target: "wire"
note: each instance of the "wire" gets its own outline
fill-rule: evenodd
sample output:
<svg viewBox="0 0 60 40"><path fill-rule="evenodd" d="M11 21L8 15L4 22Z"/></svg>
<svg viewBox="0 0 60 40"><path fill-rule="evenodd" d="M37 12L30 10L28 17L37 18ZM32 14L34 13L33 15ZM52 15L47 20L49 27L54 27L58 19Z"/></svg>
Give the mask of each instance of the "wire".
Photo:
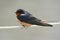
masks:
<svg viewBox="0 0 60 40"><path fill-rule="evenodd" d="M21 28L23 26L0 26L0 29L8 29L17 28ZM55 25L60 24L60 22L56 22L52 23L47 23L50 24ZM30 27L38 27L40 26L33 25Z"/></svg>

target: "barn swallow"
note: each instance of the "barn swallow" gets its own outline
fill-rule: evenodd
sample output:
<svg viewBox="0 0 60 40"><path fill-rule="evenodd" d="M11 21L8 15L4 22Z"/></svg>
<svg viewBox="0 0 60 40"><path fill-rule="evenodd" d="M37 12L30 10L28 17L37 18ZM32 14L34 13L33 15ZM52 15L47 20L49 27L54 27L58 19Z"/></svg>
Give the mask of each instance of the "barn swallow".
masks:
<svg viewBox="0 0 60 40"><path fill-rule="evenodd" d="M44 21L37 19L39 18L34 17L33 15L26 11L22 9L18 9L16 12L16 16L17 18L24 27L26 27L31 25L35 25L44 26L48 26L52 27L53 25L46 23L42 22Z"/></svg>

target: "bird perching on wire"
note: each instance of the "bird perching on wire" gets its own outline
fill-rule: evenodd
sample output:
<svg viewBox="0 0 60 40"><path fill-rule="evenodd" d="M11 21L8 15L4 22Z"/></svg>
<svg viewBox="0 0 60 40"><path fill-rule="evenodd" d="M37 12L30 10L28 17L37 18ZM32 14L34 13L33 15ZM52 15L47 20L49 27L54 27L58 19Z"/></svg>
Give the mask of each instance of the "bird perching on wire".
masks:
<svg viewBox="0 0 60 40"><path fill-rule="evenodd" d="M16 12L16 16L18 20L19 20L23 27L31 27L29 26L34 25L45 26L54 27L52 26L54 25L50 24L43 22L43 20L39 20L39 19L33 16L33 15L26 11L22 9L18 9Z"/></svg>

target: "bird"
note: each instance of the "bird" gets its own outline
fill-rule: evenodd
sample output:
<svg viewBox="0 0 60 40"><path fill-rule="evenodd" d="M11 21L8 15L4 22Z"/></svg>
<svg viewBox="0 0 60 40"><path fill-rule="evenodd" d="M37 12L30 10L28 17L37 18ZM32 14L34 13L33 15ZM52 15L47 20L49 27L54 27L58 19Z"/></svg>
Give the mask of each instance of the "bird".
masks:
<svg viewBox="0 0 60 40"><path fill-rule="evenodd" d="M22 9L18 9L17 11L16 9L16 13L15 11L17 19L19 20L23 27L30 27L32 25L45 26L53 27L53 25L46 23L39 19L35 17L27 11Z"/></svg>

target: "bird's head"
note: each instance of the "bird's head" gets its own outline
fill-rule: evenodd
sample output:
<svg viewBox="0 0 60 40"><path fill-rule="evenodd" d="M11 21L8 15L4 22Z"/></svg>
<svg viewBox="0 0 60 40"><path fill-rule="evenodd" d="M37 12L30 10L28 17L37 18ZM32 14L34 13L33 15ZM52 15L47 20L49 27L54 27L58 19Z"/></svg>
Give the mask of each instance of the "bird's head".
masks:
<svg viewBox="0 0 60 40"><path fill-rule="evenodd" d="M18 9L16 12L16 16L20 16L21 14L25 14L23 9Z"/></svg>

